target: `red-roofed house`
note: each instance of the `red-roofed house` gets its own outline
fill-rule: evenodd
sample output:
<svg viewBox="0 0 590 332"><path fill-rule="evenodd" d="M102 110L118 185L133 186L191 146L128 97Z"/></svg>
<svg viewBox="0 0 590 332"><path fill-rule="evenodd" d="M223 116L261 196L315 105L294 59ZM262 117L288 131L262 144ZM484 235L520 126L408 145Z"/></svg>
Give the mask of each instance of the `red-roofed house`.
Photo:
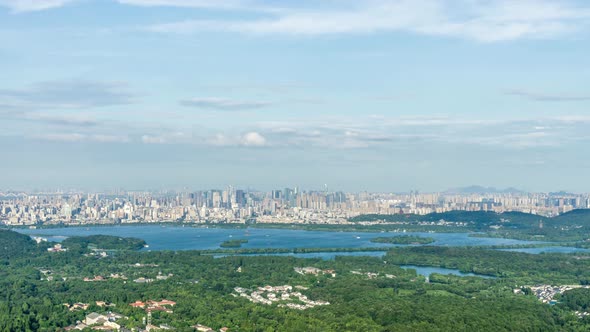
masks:
<svg viewBox="0 0 590 332"><path fill-rule="evenodd" d="M140 301L136 301L136 302L130 304L130 306L137 308L143 308L147 305L145 303Z"/></svg>

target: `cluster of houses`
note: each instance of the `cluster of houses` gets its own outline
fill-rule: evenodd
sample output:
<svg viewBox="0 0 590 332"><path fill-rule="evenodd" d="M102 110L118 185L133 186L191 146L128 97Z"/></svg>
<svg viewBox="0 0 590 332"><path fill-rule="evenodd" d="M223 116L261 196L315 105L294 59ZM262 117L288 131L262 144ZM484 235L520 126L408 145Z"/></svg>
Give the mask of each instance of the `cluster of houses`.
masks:
<svg viewBox="0 0 590 332"><path fill-rule="evenodd" d="M521 288L517 288L512 291L516 294L524 294L524 289L530 289L537 298L544 303L551 304L555 304L558 302L554 298L556 294L561 294L567 291L578 288L590 288L590 286L574 285L550 286L552 285L540 285L536 286L522 286ZM586 312L576 311L574 313L578 318L582 318L590 316L590 313Z"/></svg>
<svg viewBox="0 0 590 332"><path fill-rule="evenodd" d="M93 249L93 251L89 253L85 254L84 255L84 256L89 257L93 257L104 258L108 257L108 253L105 251L104 251Z"/></svg>
<svg viewBox="0 0 590 332"><path fill-rule="evenodd" d="M85 319L65 328L66 331L83 330L88 328L99 331L130 331L121 326L118 322L121 319L127 319L129 318L117 313L111 312L104 314L93 312L85 316ZM130 304L131 307L144 309L148 315L146 329L141 331L172 330L172 328L166 325L155 326L151 324L151 313L155 311L160 311L169 313L173 313L170 307L176 306L176 302L164 299L160 301L149 300L145 302L139 301ZM87 310L91 305L84 303L73 303L75 304L63 303L70 311L83 310ZM96 305L100 307L114 307L114 304L103 301L96 301Z"/></svg>
<svg viewBox="0 0 590 332"><path fill-rule="evenodd" d="M61 247L63 246L59 243L57 244L54 245L54 246L47 249L48 252L63 252L67 251L67 248Z"/></svg>
<svg viewBox="0 0 590 332"><path fill-rule="evenodd" d="M138 278L134 280L132 280L136 283L150 283L154 282L154 279L150 278L141 277L139 278Z"/></svg>
<svg viewBox="0 0 590 332"><path fill-rule="evenodd" d="M96 282L105 281L108 279L119 279L126 280L128 279L125 275L116 273L111 273L109 277L101 276L102 275L97 275L91 278L87 277L83 279L85 282ZM160 271L155 278L143 277L138 278L133 280L133 282L138 283L151 283L155 281L159 281L166 280L174 276L172 273L166 274L162 274ZM149 265L151 264L146 265L137 263L130 266L137 267L143 267L148 266L153 267L158 265Z"/></svg>
<svg viewBox="0 0 590 332"><path fill-rule="evenodd" d="M155 311L161 311L169 313L173 313L170 308L175 306L176 302L165 299L158 301L152 300L144 301L137 301L129 304L131 307L144 309L147 314L147 320L144 319L145 328L130 330L118 323L119 320L129 318L120 314L112 312L107 312L106 314L102 314L95 312L86 315L84 320L70 326L63 329L66 331L80 331L90 329L97 331L107 331L130 332L134 331L143 332L174 330L174 328L165 324L157 326L151 323L151 313ZM86 303L63 303L71 311L82 310L86 310L91 306ZM215 330L207 326L201 324L197 324L191 327L198 332L216 332ZM96 301L96 305L100 307L111 307L116 305L103 301ZM218 332L228 332L230 328L222 327Z"/></svg>
<svg viewBox="0 0 590 332"><path fill-rule="evenodd" d="M145 331L149 332L152 331L167 330L171 330L172 328L166 325L156 326L152 324L151 319L152 312L157 311L165 312L171 314L174 312L169 308L175 306L176 302L166 299L160 300L162 301L149 300L145 302L139 300L134 302L130 304L131 307L145 309L147 316L147 322Z"/></svg>
<svg viewBox="0 0 590 332"><path fill-rule="evenodd" d="M175 276L171 273L167 274L168 275L162 274L160 271L156 277L156 280L165 280L170 279L168 278Z"/></svg>
<svg viewBox="0 0 590 332"><path fill-rule="evenodd" d="M83 311L88 310L90 304L78 302L76 303L71 304L67 303L62 304L70 310L68 311L77 311L81 310ZM116 305L117 304L107 302L105 301L95 301L96 305L97 306L102 308L107 307L115 307Z"/></svg>
<svg viewBox="0 0 590 332"><path fill-rule="evenodd" d="M76 311L83 310L87 310L89 306L89 304L83 303L77 302L79 303L68 304L70 303L64 303L63 305L70 311Z"/></svg>
<svg viewBox="0 0 590 332"><path fill-rule="evenodd" d="M145 312L161 311L169 313L174 313L170 308L175 306L176 302L165 299L159 301L151 300L144 302L140 301L136 301L130 304L131 307L144 309L147 311Z"/></svg>
<svg viewBox="0 0 590 332"><path fill-rule="evenodd" d="M151 283L155 281L160 281L169 279L169 278L174 276L172 273L165 275L160 272L159 273L155 278L156 279L152 278L141 277L134 280L132 280L136 283Z"/></svg>
<svg viewBox="0 0 590 332"><path fill-rule="evenodd" d="M336 271L332 269L328 269L324 270L314 267L294 267L295 272L296 272L303 275L309 274L314 275L318 275L322 274L329 275L333 277L336 277Z"/></svg>
<svg viewBox="0 0 590 332"><path fill-rule="evenodd" d="M555 304L556 302L554 299L555 295L565 293L563 292L578 288L590 288L590 286L572 285L553 286L549 285L539 285L537 286L525 286L512 290L516 294L522 294L526 288L530 289L537 298L544 303Z"/></svg>
<svg viewBox="0 0 590 332"><path fill-rule="evenodd" d="M289 285L279 286L269 286L259 287L254 291L239 287L233 288L237 294L231 294L236 297L238 296L243 297L254 303L259 303L269 305L277 303L279 307L287 307L292 309L303 310L318 306L329 305L330 303L326 301L314 301L307 298L307 296L297 291L293 291L293 287Z"/></svg>
<svg viewBox="0 0 590 332"><path fill-rule="evenodd" d="M97 275L91 278L87 277L84 278L83 281L88 282L98 282L105 281L109 279L118 279L127 280L127 277L121 274L116 273L111 273L109 277L105 277L100 275Z"/></svg>
<svg viewBox="0 0 590 332"><path fill-rule="evenodd" d="M49 269L45 269L41 268L39 270L42 275L43 276L39 279L41 280L45 280L43 278L45 277L47 281L52 281L54 278L52 274L53 274L53 271Z"/></svg>
<svg viewBox="0 0 590 332"><path fill-rule="evenodd" d="M92 278L86 277L82 280L85 282L98 282L105 281L108 279L102 276L98 275Z"/></svg>
<svg viewBox="0 0 590 332"><path fill-rule="evenodd" d="M350 273L357 275L363 275L367 277L369 279L374 279L380 276L380 273L366 272L354 271L354 270ZM385 278L392 279L396 278L396 276L391 274L384 274Z"/></svg>
<svg viewBox="0 0 590 332"><path fill-rule="evenodd" d="M94 312L87 315L86 316L83 322L78 322L71 326L64 328L65 331L82 330L89 328L99 331L121 331L121 325L117 323L118 320L123 319L128 319L123 315L111 312L105 314L101 314Z"/></svg>

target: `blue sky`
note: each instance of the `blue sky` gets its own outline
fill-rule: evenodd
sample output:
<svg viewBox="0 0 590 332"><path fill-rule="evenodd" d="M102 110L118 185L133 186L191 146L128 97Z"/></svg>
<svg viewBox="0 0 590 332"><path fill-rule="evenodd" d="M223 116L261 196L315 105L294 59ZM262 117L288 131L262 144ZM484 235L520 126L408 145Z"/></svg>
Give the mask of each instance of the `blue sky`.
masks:
<svg viewBox="0 0 590 332"><path fill-rule="evenodd" d="M47 189L52 188L113 189L210 188L228 185L264 189L296 186L315 190L327 183L333 189L381 191L433 191L474 184L539 191L566 190L588 193L590 160L590 5L587 1L511 0L306 0L302 1L254 0L0 0L0 188L5 189Z"/></svg>

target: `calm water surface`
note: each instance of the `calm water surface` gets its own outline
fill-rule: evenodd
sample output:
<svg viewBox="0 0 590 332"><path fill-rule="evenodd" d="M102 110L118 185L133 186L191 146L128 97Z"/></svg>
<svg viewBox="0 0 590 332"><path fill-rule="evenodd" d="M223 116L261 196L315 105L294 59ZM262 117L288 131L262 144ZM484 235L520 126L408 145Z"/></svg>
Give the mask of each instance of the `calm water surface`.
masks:
<svg viewBox="0 0 590 332"><path fill-rule="evenodd" d="M141 238L147 242L149 246L148 250L195 250L218 249L221 242L232 239L248 239L248 243L243 244L242 248L351 248L397 246L388 244L374 243L370 242L371 238L387 236L414 235L434 238L435 242L430 245L447 246L506 245L536 243L536 242L497 238L491 238L469 237L469 233L423 233L419 232L397 233L392 232L378 233L292 230L288 229L263 229L257 228L239 229L147 225L141 226L74 227L66 228L40 229L20 229L16 231L35 236L42 236L51 241L61 241L67 237L95 235L99 234ZM585 249L561 247L547 247L528 249L510 249L516 251L536 253L545 252L570 252L589 251ZM312 253L308 254L294 254L298 257L317 257L330 256L343 253ZM376 252L359 252L357 253L345 253L363 256L382 256Z"/></svg>
<svg viewBox="0 0 590 332"><path fill-rule="evenodd" d="M325 252L303 253L283 253L261 254L241 254L238 256L288 256L300 258L320 258L324 260L334 260L336 256L349 256L378 257L382 257L387 253L383 251L373 251L353 252L349 252L343 251L341 252ZM213 257L218 258L229 256L231 255L219 254Z"/></svg>
<svg viewBox="0 0 590 332"><path fill-rule="evenodd" d="M457 269L452 269L436 267L421 266L407 265L403 265L399 267L407 269L412 269L416 270L418 274L423 276L428 277L433 273L436 273L446 275L450 274L460 276L475 276L485 278L496 278L492 276L481 275L472 273L465 273L461 272Z"/></svg>

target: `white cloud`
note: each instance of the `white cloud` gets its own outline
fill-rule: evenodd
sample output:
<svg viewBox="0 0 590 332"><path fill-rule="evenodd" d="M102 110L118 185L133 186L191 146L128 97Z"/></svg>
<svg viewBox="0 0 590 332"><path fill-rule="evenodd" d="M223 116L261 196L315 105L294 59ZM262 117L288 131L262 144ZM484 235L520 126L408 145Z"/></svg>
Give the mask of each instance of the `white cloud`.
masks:
<svg viewBox="0 0 590 332"><path fill-rule="evenodd" d="M218 30L259 35L276 34L311 36L342 34L364 34L384 32L401 32L425 35L464 38L482 42L494 42L530 38L550 38L587 30L590 17L590 6L571 0L558 1L542 0L368 0L361 1L345 0L327 2L319 1L278 3L281 7L277 8L274 3L260 0L110 0L123 5L150 7L162 6L192 8L204 8L253 12L261 14L252 19L228 20L189 20L153 25L147 29L160 32L191 33L206 30ZM60 7L78 0L0 0L0 6L8 7L15 12L36 11Z"/></svg>
<svg viewBox="0 0 590 332"><path fill-rule="evenodd" d="M34 113L28 113L23 116L23 119L49 124L63 126L91 127L99 125L100 123L99 121L93 118L83 115L72 115L58 114L42 113L36 112Z"/></svg>
<svg viewBox="0 0 590 332"><path fill-rule="evenodd" d="M244 134L241 140L242 145L255 147L264 146L267 144L266 138L259 133L257 132L251 132Z"/></svg>
<svg viewBox="0 0 590 332"><path fill-rule="evenodd" d="M25 12L38 11L61 7L76 0L0 0L0 6L7 7L11 9L14 13Z"/></svg>
<svg viewBox="0 0 590 332"><path fill-rule="evenodd" d="M191 107L207 109L224 110L234 110L257 109L264 108L272 105L272 103L265 101L243 101L233 100L221 98L195 98L191 99L183 100L179 103L184 106Z"/></svg>
<svg viewBox="0 0 590 332"><path fill-rule="evenodd" d="M143 135L141 138L141 141L146 144L163 144L167 143L167 140L162 136Z"/></svg>
<svg viewBox="0 0 590 332"><path fill-rule="evenodd" d="M84 142L111 143L126 143L130 141L127 136L110 135L106 135L98 134L92 135L77 133L53 133L55 134L50 134L34 135L33 138L41 140L73 143Z"/></svg>
<svg viewBox="0 0 590 332"><path fill-rule="evenodd" d="M34 138L51 141L73 142L80 142L86 139L86 135L81 134L77 133L71 133L69 134L51 134L35 135Z"/></svg>
<svg viewBox="0 0 590 332"><path fill-rule="evenodd" d="M214 146L225 146L232 145L232 142L226 135L219 133L207 139L206 140L206 144L208 144Z"/></svg>
<svg viewBox="0 0 590 332"><path fill-rule="evenodd" d="M0 89L0 107L8 110L19 111L35 111L45 109L79 109L114 106L130 104L134 102L135 95L129 92L126 84L119 82L109 82L78 80L72 80L70 81L48 81L35 83L23 88L11 89Z"/></svg>
<svg viewBox="0 0 590 332"><path fill-rule="evenodd" d="M498 150L550 149L572 144L585 144L590 142L589 130L590 116L569 116L496 120L490 119L473 119L458 117L389 117L383 116L375 118L368 117L352 119L345 118L316 120L312 119L305 121L297 120L281 122L259 122L256 130L272 141L273 147L316 147L332 149L345 148L395 149L400 148L405 150L422 149L426 146L454 146L458 147L477 146ZM287 131L280 130L281 128L291 128Z"/></svg>
<svg viewBox="0 0 590 332"><path fill-rule="evenodd" d="M181 7L204 8L224 8L228 9L233 8L239 8L245 6L246 1L240 0L117 0L120 4L139 6L151 7L160 6Z"/></svg>
<svg viewBox="0 0 590 332"><path fill-rule="evenodd" d="M420 150L427 146L444 148L449 147L463 148L478 146L487 149L502 151L516 150L561 149L566 146L581 146L590 142L589 129L590 117L569 115L556 117L515 119L499 121L493 120L435 117L431 119L427 117L405 118L382 117L375 119L364 117L360 118L316 119L311 118L304 121L297 119L282 122L244 123L241 127L229 129L179 127L129 128L105 125L91 126L82 125L74 127L76 131L67 133L56 131L40 132L28 127L21 128L22 136L45 140L75 143L132 143L155 144L179 144L205 147L252 148L264 147L288 149L293 148L345 149L400 149L404 151Z"/></svg>
<svg viewBox="0 0 590 332"><path fill-rule="evenodd" d="M590 94L582 94L560 93L543 93L535 92L519 89L514 89L506 92L506 94L516 96L522 97L530 100L537 101L557 102L580 101L590 101Z"/></svg>
<svg viewBox="0 0 590 332"><path fill-rule="evenodd" d="M230 135L223 133L218 133L210 137L207 137L204 141L205 145L221 147L236 147L240 146L245 147L258 147L267 146L267 141L265 137L258 132L251 131L239 136L234 135Z"/></svg>
<svg viewBox="0 0 590 332"><path fill-rule="evenodd" d="M567 124L586 124L590 123L590 116L586 115L559 115L561 116L553 117L552 119L553 121L566 123Z"/></svg>
<svg viewBox="0 0 590 332"><path fill-rule="evenodd" d="M191 143L193 138L192 135L187 135L186 133L178 131L173 132L163 133L157 135L147 134L141 136L141 142L145 144L164 144L185 143Z"/></svg>
<svg viewBox="0 0 590 332"><path fill-rule="evenodd" d="M107 143L126 143L130 142L130 139L126 136L111 135L107 135L97 134L98 135L93 135L89 136L89 140L94 142Z"/></svg>
<svg viewBox="0 0 590 332"><path fill-rule="evenodd" d="M231 21L191 20L155 25L149 28L151 31L181 33L191 33L206 30L222 30L241 33L258 34L281 34L311 36L338 34L364 34L382 32L405 32L418 34L464 38L484 42L491 42L530 38L543 38L552 37L577 30L581 27L580 22L587 22L590 17L590 7L578 7L570 2L562 2L558 3L545 0L500 0L496 1L476 0L370 0L361 2L341 1L338 7L327 8L320 6L304 9L295 9L280 11L274 16L251 20Z"/></svg>
<svg viewBox="0 0 590 332"><path fill-rule="evenodd" d="M246 8L250 5L251 1L237 0L112 0L125 5L148 7L165 6L174 7L199 8L233 9ZM0 0L0 6L8 7L15 13L38 11L57 8L79 0Z"/></svg>

